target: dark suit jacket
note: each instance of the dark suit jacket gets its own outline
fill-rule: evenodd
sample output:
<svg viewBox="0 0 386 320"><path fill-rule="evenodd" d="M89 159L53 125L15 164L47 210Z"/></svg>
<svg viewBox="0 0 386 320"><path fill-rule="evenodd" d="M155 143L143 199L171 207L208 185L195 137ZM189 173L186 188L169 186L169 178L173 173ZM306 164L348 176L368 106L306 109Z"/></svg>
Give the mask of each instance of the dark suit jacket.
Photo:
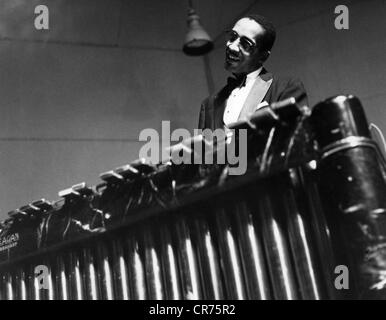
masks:
<svg viewBox="0 0 386 320"><path fill-rule="evenodd" d="M283 100L294 96L300 106L308 105L307 96L303 85L300 80L293 78L277 78L263 68L262 72L260 74L261 81L253 86L246 102L253 112L253 106L256 107L260 102L265 101L269 104L275 102ZM198 128L203 129L208 128L212 130L224 127L223 118L227 98L234 88L228 84L217 93L208 97L203 101L200 112ZM253 95L257 92L257 96L259 95L258 90L265 92L263 87L270 85L264 96L257 97L259 101L253 101Z"/></svg>
<svg viewBox="0 0 386 320"><path fill-rule="evenodd" d="M270 169L281 167L287 167L293 163L301 161L305 158L310 158L313 151L311 142L308 132L307 121L302 121L285 127L281 127L276 130L270 149L269 163ZM269 104L289 98L294 97L300 106L308 105L307 96L303 85L300 80L293 78L279 78L274 76L263 69L259 77L254 84L247 98L242 111L247 111L244 115L255 111L258 104L265 101ZM223 116L227 98L235 87L228 84L216 94L210 96L203 101L199 117L199 129L209 129L213 130L224 127ZM248 149L248 158L250 155L258 166L268 137L268 131L261 136L250 135L249 143L254 146ZM284 153L285 157L277 156Z"/></svg>

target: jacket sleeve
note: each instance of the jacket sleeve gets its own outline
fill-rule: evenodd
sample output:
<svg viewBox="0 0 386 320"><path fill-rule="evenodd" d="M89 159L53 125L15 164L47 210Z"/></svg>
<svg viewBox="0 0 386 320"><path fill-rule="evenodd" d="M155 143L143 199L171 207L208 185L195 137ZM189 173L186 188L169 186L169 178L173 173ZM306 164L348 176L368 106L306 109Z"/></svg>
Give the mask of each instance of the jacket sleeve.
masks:
<svg viewBox="0 0 386 320"><path fill-rule="evenodd" d="M308 103L308 99L303 83L298 79L294 78L289 80L286 86L280 95L278 101L284 100L291 97L294 97L300 107L305 106L303 105L309 106Z"/></svg>

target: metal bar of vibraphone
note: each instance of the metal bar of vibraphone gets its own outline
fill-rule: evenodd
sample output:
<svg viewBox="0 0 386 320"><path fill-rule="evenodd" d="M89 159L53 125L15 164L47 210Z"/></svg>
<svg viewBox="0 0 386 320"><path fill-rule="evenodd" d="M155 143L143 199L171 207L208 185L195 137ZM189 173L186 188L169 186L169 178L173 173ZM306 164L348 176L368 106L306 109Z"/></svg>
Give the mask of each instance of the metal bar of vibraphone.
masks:
<svg viewBox="0 0 386 320"><path fill-rule="evenodd" d="M317 252L317 245L315 239L315 235L312 231L312 209L307 205L306 196L302 189L299 172L293 169L289 169L289 184L282 183L284 187L281 191L281 200L283 208L283 213L285 213L288 224L289 239L290 243L301 296L304 299L318 300L326 297L324 285L321 279L321 275L320 258Z"/></svg>
<svg viewBox="0 0 386 320"><path fill-rule="evenodd" d="M259 228L255 226L254 219L252 212L245 200L240 200L234 207L234 212L233 216L236 229L239 248L245 280L247 298L254 300L264 300L271 299L272 296L266 263L263 249L263 245Z"/></svg>
<svg viewBox="0 0 386 320"><path fill-rule="evenodd" d="M35 300L34 279L34 275L35 274L31 273L31 266L28 264L26 264L23 268L25 276L26 294L26 300Z"/></svg>
<svg viewBox="0 0 386 320"><path fill-rule="evenodd" d="M277 195L273 196L272 192L262 190L258 202L258 212L262 226L263 239L270 277L273 290L273 298L280 300L291 300L299 298L296 279L291 259L291 254L286 233L286 226L281 216L282 212L275 208L275 204L277 201Z"/></svg>
<svg viewBox="0 0 386 320"><path fill-rule="evenodd" d="M99 286L97 270L97 260L93 251L92 247L87 246L82 248L82 252L80 261L81 271L83 276L84 294L84 299L91 300L97 300L101 298L100 290Z"/></svg>
<svg viewBox="0 0 386 320"><path fill-rule="evenodd" d="M114 293L114 285L112 273L111 260L111 253L110 240L105 240L97 243L96 246L97 263L98 269L98 274L99 284L101 299L108 300L112 300L115 298Z"/></svg>
<svg viewBox="0 0 386 320"><path fill-rule="evenodd" d="M112 274L113 279L112 280L114 284L114 295L115 299L122 300L129 300L130 296L130 289L128 283L128 270L127 261L123 244L124 243L120 236L118 239L114 239L112 242Z"/></svg>
<svg viewBox="0 0 386 320"><path fill-rule="evenodd" d="M334 278L335 274L332 272L334 269L334 264L333 249L328 236L329 232L323 210L321 201L316 182L314 169L309 168L306 170L302 170L298 172L302 183L302 188L304 193L304 197L307 203L311 217L310 222L313 234L315 234L316 250L320 257L321 273L321 277L323 278L323 282L325 293L325 298L332 299L336 298L336 289L334 286Z"/></svg>
<svg viewBox="0 0 386 320"><path fill-rule="evenodd" d="M225 280L226 298L229 299L243 300L247 298L246 293L244 278L239 249L237 243L235 229L231 222L229 208L223 205L217 209L214 217L216 229L217 239L219 250L221 265Z"/></svg>
<svg viewBox="0 0 386 320"><path fill-rule="evenodd" d="M79 251L73 251L69 252L67 256L68 262L69 277L70 299L73 300L85 300L85 290L83 281L83 277L80 263L81 263L80 259L81 259Z"/></svg>
<svg viewBox="0 0 386 320"><path fill-rule="evenodd" d="M221 270L218 250L215 243L214 234L210 227L209 221L210 213L200 208L196 208L197 212L200 209L200 213L193 216L191 220L191 227L193 231L195 246L197 249L197 254L201 278L201 282L203 299L216 300L224 299L226 298L224 285ZM206 216L203 214L209 214Z"/></svg>
<svg viewBox="0 0 386 320"><path fill-rule="evenodd" d="M4 277L4 271L2 271L0 275L0 300L6 300L5 287L4 282L5 284Z"/></svg>
<svg viewBox="0 0 386 320"><path fill-rule="evenodd" d="M158 235L160 242L160 250L162 270L163 277L164 281L165 291L165 295L166 299L171 300L180 300L182 297L181 287L178 270L177 259L177 255L175 247L172 236L166 224L162 223L159 227Z"/></svg>
<svg viewBox="0 0 386 320"><path fill-rule="evenodd" d="M161 269L161 262L159 252L156 247L156 241L155 236L150 227L143 229L142 240L142 244L144 249L145 261L145 268L148 297L148 299L155 300L161 300L165 299L165 291Z"/></svg>
<svg viewBox="0 0 386 320"><path fill-rule="evenodd" d="M7 273L6 279L7 287L6 289L7 293L7 300L20 300L19 295L20 297L19 291L15 270L17 268L13 268L13 270L9 270Z"/></svg>
<svg viewBox="0 0 386 320"><path fill-rule="evenodd" d="M0 275L0 299L2 300L6 300L6 296L5 283L5 278L4 271L2 271Z"/></svg>
<svg viewBox="0 0 386 320"><path fill-rule="evenodd" d="M1 299L4 300L10 300L9 297L8 280L8 271L4 270L1 275L0 279L1 283Z"/></svg>
<svg viewBox="0 0 386 320"><path fill-rule="evenodd" d="M140 246L137 238L136 238L134 234L128 236L125 242L125 246L127 251L127 267L128 281L128 285L130 289L130 299L135 300L145 300L147 297L146 283L146 279L144 267L144 260L141 254L140 250Z"/></svg>
<svg viewBox="0 0 386 320"><path fill-rule="evenodd" d="M0 288L1 300L7 300L7 289L6 272L7 271L3 270L0 276Z"/></svg>
<svg viewBox="0 0 386 320"><path fill-rule="evenodd" d="M69 271L65 261L64 262L65 256L63 253L60 253L56 256L55 261L55 275L56 295L58 300L69 300L70 298L69 285Z"/></svg>
<svg viewBox="0 0 386 320"><path fill-rule="evenodd" d="M24 270L20 265L14 273L15 285L15 289L16 295L18 300L27 300L27 291L25 279L26 276Z"/></svg>
<svg viewBox="0 0 386 320"><path fill-rule="evenodd" d="M5 276L5 288L7 300L14 300L18 298L15 295L14 289L12 276L11 272L8 271Z"/></svg>
<svg viewBox="0 0 386 320"><path fill-rule="evenodd" d="M171 230L175 229L177 253L177 256L180 274L182 295L182 299L189 300L197 300L202 299L202 292L196 252L193 247L192 230L190 230L187 218L181 212L176 218L175 224L170 224Z"/></svg>
<svg viewBox="0 0 386 320"><path fill-rule="evenodd" d="M42 300L53 300L57 298L55 294L56 292L54 284L53 265L51 261L52 260L47 257L46 258L42 260L42 264L47 268L46 280L45 278L47 288L43 288L41 284L39 285L40 293L42 297Z"/></svg>
<svg viewBox="0 0 386 320"><path fill-rule="evenodd" d="M41 294L39 286L39 281L35 274L35 262L31 260L31 263L26 266L27 280L27 294L28 300L42 300Z"/></svg>

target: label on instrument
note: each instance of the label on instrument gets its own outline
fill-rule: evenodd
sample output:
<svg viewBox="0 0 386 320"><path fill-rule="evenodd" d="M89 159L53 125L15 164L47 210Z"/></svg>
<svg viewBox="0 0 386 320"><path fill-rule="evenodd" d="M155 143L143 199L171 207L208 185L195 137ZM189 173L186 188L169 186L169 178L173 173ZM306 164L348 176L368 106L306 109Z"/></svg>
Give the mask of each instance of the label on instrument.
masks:
<svg viewBox="0 0 386 320"><path fill-rule="evenodd" d="M29 253L31 253L39 249L39 245L41 236L40 226L37 221L33 223L23 224L14 224L10 227L3 230L0 235L0 262L2 262L17 258Z"/></svg>
<svg viewBox="0 0 386 320"><path fill-rule="evenodd" d="M4 251L17 246L19 239L20 239L19 234L20 233L14 233L1 237L0 238L0 252Z"/></svg>

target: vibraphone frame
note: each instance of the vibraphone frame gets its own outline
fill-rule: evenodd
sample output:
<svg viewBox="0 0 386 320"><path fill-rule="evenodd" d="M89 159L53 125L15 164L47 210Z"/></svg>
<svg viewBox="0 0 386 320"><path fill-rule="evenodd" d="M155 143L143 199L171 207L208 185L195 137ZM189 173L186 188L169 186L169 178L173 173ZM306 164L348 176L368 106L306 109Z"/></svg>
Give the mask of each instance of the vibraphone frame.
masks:
<svg viewBox="0 0 386 320"><path fill-rule="evenodd" d="M133 299L333 299L385 298L384 271L386 226L384 217L386 189L381 157L377 146L371 139L363 112L358 101L352 97L329 99L313 111L316 139L322 152L319 159L308 160L295 166L262 176L257 172L235 178L220 186L215 185L190 194L165 207L140 208L127 215L125 219L101 232L93 232L65 242L60 242L0 263L0 298L5 300L24 299L40 300ZM336 287L336 268L340 266L346 266L350 273L350 288ZM34 272L37 266L47 267L44 279ZM342 128L338 136L330 137L336 127Z"/></svg>

